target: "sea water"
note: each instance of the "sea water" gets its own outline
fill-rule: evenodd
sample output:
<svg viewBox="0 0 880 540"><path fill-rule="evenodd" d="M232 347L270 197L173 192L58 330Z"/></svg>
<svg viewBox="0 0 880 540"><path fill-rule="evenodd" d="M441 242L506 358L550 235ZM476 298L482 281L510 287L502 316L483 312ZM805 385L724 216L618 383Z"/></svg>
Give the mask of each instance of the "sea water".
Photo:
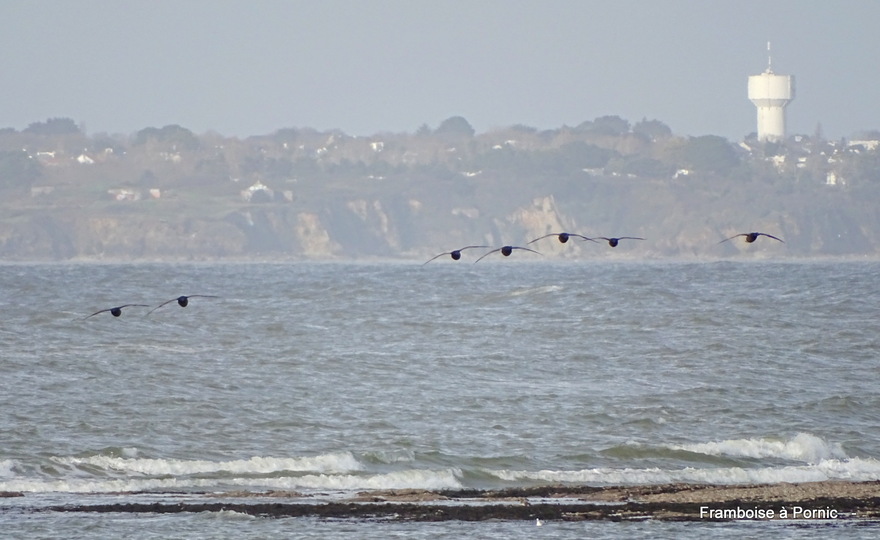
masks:
<svg viewBox="0 0 880 540"><path fill-rule="evenodd" d="M296 492L309 502L344 499L362 490L496 488L556 484L619 485L679 482L732 483L880 480L880 264L873 262L531 262L500 258L472 264L468 261L337 263L9 264L0 267L0 492L21 492L25 496L0 499L0 530L10 537L200 538L288 536L326 538L541 537L605 537L758 536L795 534L787 523L575 523L489 522L401 523L303 518L267 519L235 514L71 514L44 511L47 506L112 502L203 501L214 493ZM856 537L866 530L840 521L834 531ZM124 308L120 317L94 312L123 304L146 304ZM150 310L181 295L194 295L185 309L175 302Z"/></svg>

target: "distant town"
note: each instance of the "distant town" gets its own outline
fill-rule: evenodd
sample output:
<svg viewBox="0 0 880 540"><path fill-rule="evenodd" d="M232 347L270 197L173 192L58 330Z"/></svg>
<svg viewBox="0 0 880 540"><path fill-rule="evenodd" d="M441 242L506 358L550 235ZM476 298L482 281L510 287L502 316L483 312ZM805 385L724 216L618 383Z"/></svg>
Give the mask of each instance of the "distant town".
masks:
<svg viewBox="0 0 880 540"><path fill-rule="evenodd" d="M182 126L148 127L129 135L85 133L72 118L53 118L36 122L22 130L0 129L0 260L216 260L220 259L335 260L377 258L420 260L436 253L475 243L497 246L564 231L591 236L638 236L648 239L635 246L603 249L585 243L541 246L544 255L561 259L591 259L876 257L880 252L880 130L853 134L850 139L826 140L819 125L813 134L797 134L774 140L759 140L757 132L735 142L715 135L679 136L660 120L631 121L612 115L546 131L519 125L478 134L464 117L454 116L433 127L425 125L413 133L380 133L364 138L306 128L283 128L269 134L241 139L214 133L196 134ZM785 245L760 247L718 242L729 235L759 230L785 238Z"/></svg>

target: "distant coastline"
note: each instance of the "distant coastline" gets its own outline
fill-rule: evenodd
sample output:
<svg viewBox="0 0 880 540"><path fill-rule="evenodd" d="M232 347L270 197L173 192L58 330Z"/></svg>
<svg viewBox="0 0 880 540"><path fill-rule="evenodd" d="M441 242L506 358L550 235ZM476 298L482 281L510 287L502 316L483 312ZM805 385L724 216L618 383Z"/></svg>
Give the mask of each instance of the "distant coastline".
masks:
<svg viewBox="0 0 880 540"><path fill-rule="evenodd" d="M681 137L656 119L634 123L609 115L575 126L542 131L519 125L478 134L465 119L458 116L416 133L352 137L340 132L290 128L243 140L211 134L199 136L178 125L144 129L131 136L88 136L70 119L48 119L22 131L0 130L0 260L197 260L274 259L306 260L423 259L461 245L518 245L549 234L567 232L590 237L638 236L646 241L614 248L582 241L564 243L545 241L538 247L543 255L557 259L771 259L878 256L880 252L880 132L864 133L864 140L826 141L817 136L793 136L782 142L730 141L717 136ZM785 239L785 244L718 242L737 233L760 231Z"/></svg>

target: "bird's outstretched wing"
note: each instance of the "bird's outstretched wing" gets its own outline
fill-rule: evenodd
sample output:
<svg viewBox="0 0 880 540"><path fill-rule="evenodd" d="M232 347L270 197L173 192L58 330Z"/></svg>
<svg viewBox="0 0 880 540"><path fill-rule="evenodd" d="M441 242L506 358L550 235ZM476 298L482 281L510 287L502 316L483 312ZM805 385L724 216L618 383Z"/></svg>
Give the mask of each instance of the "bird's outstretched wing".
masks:
<svg viewBox="0 0 880 540"><path fill-rule="evenodd" d="M178 298L174 298L174 299L169 300L162 303L149 311L146 315L149 315L154 311L172 302L174 302L178 300Z"/></svg>
<svg viewBox="0 0 880 540"><path fill-rule="evenodd" d="M783 243L786 243L782 239L772 235L765 233L756 233L760 236L765 236L779 241Z"/></svg>
<svg viewBox="0 0 880 540"><path fill-rule="evenodd" d="M428 260L423 263L423 265L427 264L432 261L442 256L447 255L451 255L452 251L448 252L444 252L434 256Z"/></svg>
<svg viewBox="0 0 880 540"><path fill-rule="evenodd" d="M512 249L514 250L518 249L527 251L541 255L541 253L535 250L529 248L523 247L513 246Z"/></svg>
<svg viewBox="0 0 880 540"><path fill-rule="evenodd" d="M718 244L720 244L728 241L741 236L748 236L748 234L746 233L741 233L736 235L735 235L725 239L719 242Z"/></svg>
<svg viewBox="0 0 880 540"><path fill-rule="evenodd" d="M501 251L504 248L496 248L484 254L475 261L474 264L478 263L481 260L487 256L493 253Z"/></svg>
<svg viewBox="0 0 880 540"><path fill-rule="evenodd" d="M183 295L169 300L162 303L149 311L146 315L150 314L154 311L172 302L176 302L180 303L185 306L187 300L190 298L202 297L207 298L219 298L219 296L213 295L208 295L195 294L191 295Z"/></svg>
<svg viewBox="0 0 880 540"><path fill-rule="evenodd" d="M558 237L560 233L552 233L545 235L532 240L527 243L531 244L538 241L548 237L554 236Z"/></svg>

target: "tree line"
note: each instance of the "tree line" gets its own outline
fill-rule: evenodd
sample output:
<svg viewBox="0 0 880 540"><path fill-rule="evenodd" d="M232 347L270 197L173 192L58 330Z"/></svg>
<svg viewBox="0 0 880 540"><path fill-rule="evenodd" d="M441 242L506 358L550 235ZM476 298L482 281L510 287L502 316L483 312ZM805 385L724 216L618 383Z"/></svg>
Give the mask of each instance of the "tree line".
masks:
<svg viewBox="0 0 880 540"><path fill-rule="evenodd" d="M812 136L794 136L777 143L762 143L752 134L737 143L716 135L678 136L662 121L644 119L633 124L617 116L604 116L575 125L544 131L521 124L478 134L464 117L453 116L433 128L423 125L413 133L381 133L368 137L354 137L337 130L319 131L308 128L282 128L273 133L241 139L210 132L199 135L182 126L147 127L129 135L89 134L71 118L51 118L18 131L12 128L0 129L0 189L26 191L39 183L57 181L59 176L78 177L70 169L78 158L90 166L89 179L135 186L150 184L162 187L229 180L274 182L295 179L352 179L371 180L404 175L420 178L450 178L460 176L498 175L517 177L553 176L641 178L647 180L669 180L683 174L736 181L761 180L821 184L832 175L850 185L880 182L880 155L876 147L822 139L819 130ZM875 131L855 135L867 141L880 139L880 132Z"/></svg>

